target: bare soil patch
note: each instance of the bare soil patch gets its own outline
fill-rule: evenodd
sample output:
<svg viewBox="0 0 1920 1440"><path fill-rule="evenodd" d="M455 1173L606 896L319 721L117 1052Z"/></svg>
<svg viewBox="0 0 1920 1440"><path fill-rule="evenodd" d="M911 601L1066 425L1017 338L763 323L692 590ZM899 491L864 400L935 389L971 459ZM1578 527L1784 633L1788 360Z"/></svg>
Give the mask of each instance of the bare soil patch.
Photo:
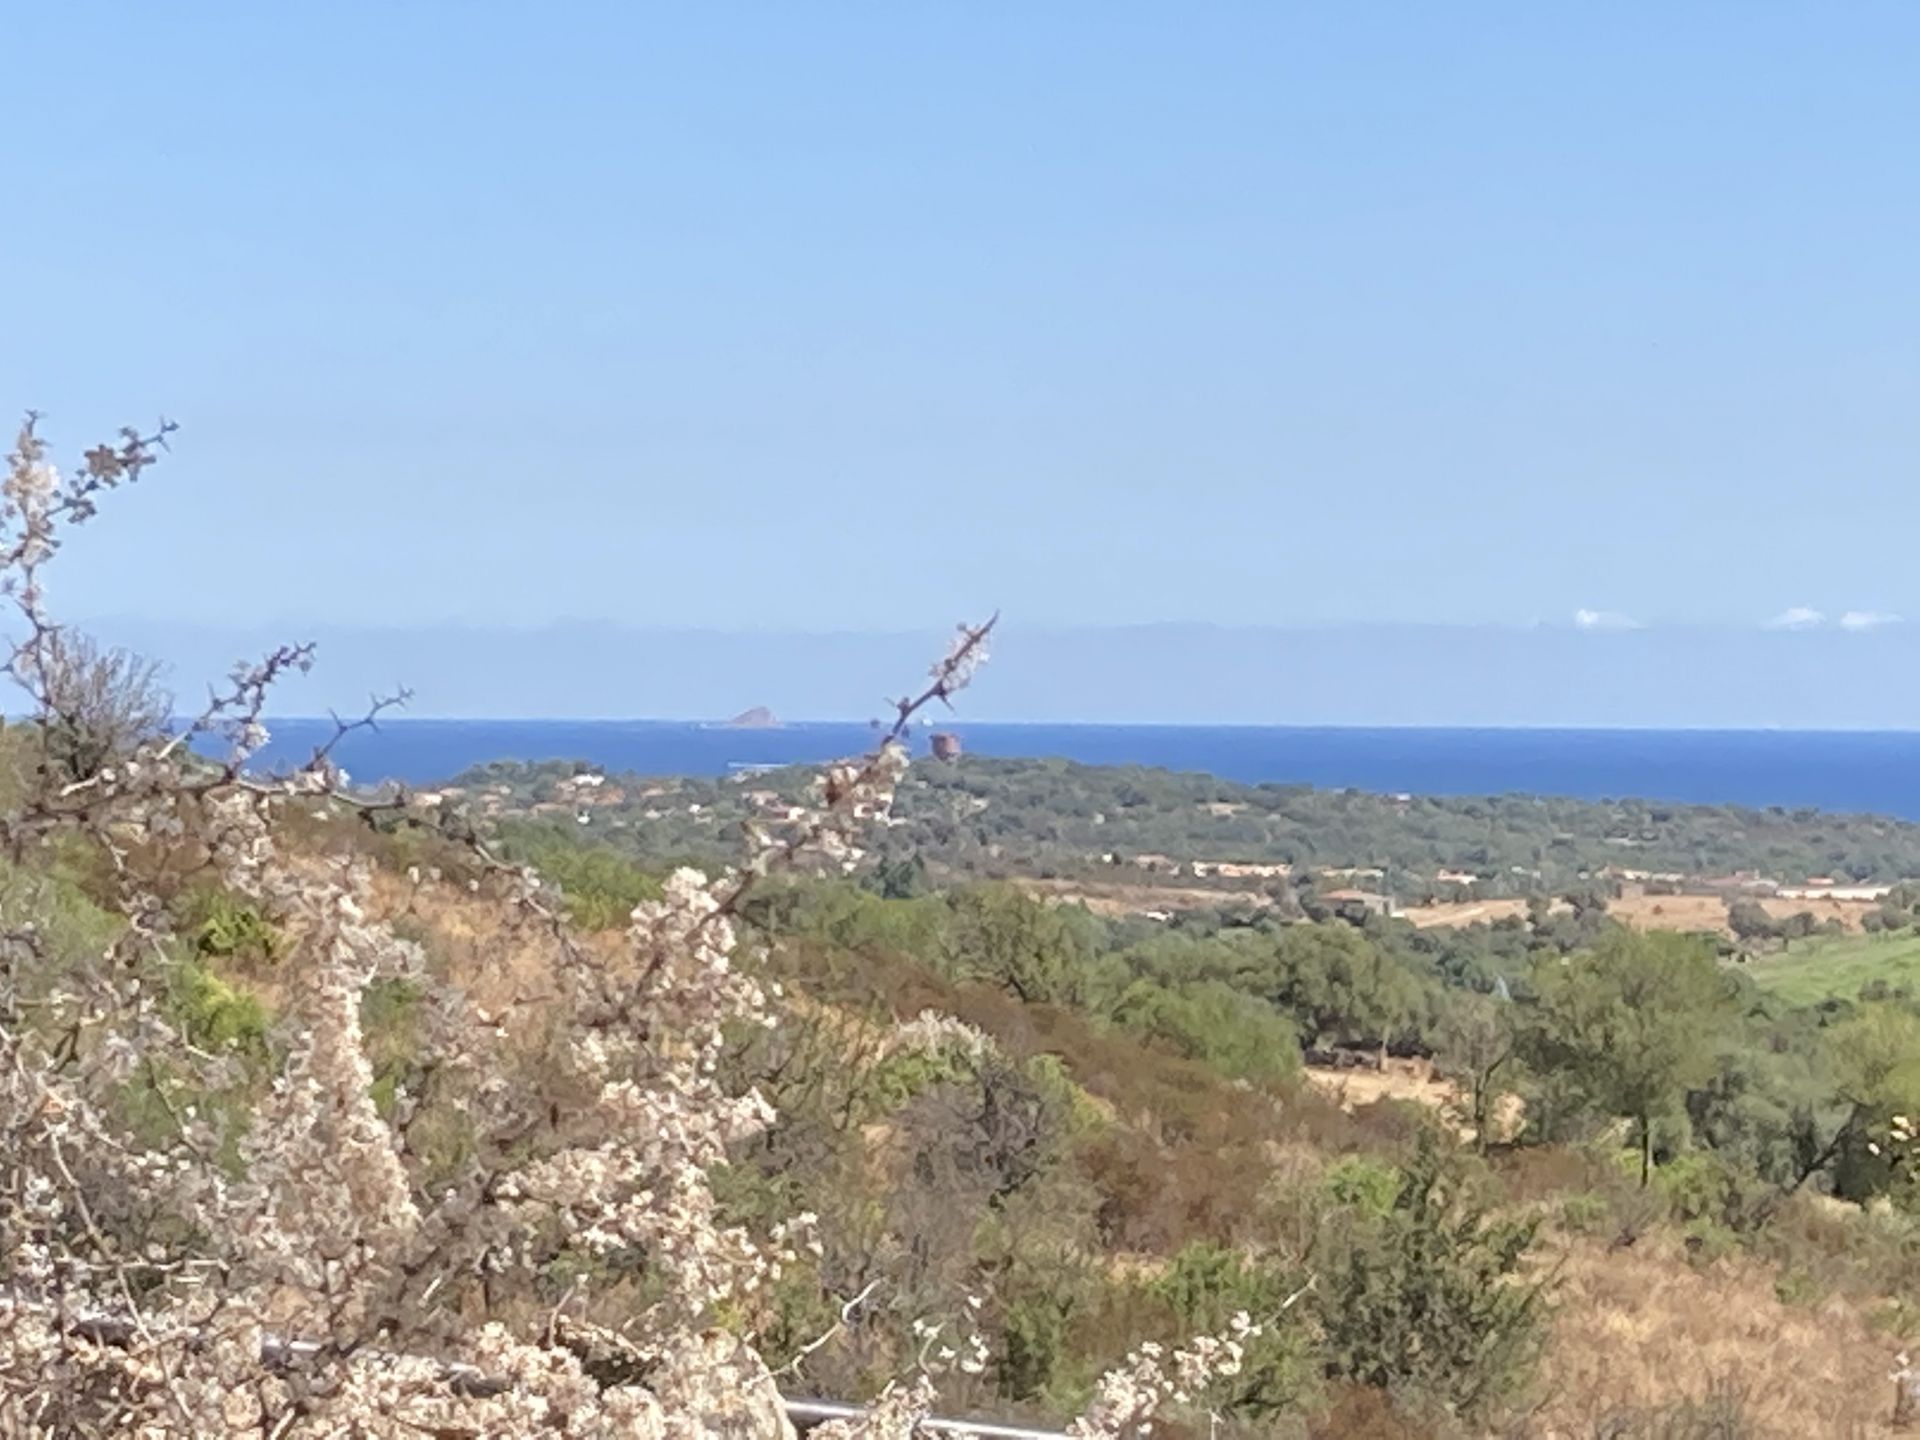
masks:
<svg viewBox="0 0 1920 1440"><path fill-rule="evenodd" d="M1389 1057L1380 1070L1369 1067L1337 1068L1310 1066L1303 1072L1309 1084L1347 1110L1386 1099L1417 1102L1448 1114L1458 1114L1463 1098L1455 1085L1435 1073L1429 1061Z"/></svg>
<svg viewBox="0 0 1920 1440"><path fill-rule="evenodd" d="M1526 914L1526 900L1514 898L1440 902L1406 908L1403 916L1417 927L1461 927L1476 924L1490 924L1502 919Z"/></svg>
<svg viewBox="0 0 1920 1440"><path fill-rule="evenodd" d="M1084 904L1092 912L1112 918L1163 911L1207 909L1238 902L1264 908L1273 903L1266 895L1250 890L1061 879L1027 879L1016 882L1030 893L1045 899Z"/></svg>

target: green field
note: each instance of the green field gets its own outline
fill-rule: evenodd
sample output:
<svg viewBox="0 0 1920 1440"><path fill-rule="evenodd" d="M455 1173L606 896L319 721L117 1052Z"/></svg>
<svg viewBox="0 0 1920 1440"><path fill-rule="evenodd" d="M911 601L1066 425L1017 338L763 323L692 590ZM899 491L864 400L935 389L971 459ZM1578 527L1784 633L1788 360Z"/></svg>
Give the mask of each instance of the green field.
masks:
<svg viewBox="0 0 1920 1440"><path fill-rule="evenodd" d="M1891 936L1846 936L1794 942L1786 951L1752 960L1745 969L1762 988L1796 1004L1812 1004L1831 997L1853 999L1863 985L1876 979L1920 990L1920 934L1907 933Z"/></svg>

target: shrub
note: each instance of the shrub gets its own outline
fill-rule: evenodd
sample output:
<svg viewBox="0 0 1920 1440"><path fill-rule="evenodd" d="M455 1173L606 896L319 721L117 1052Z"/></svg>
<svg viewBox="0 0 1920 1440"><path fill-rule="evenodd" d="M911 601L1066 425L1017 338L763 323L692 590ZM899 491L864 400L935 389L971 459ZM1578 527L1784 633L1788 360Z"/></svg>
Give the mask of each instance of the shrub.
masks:
<svg viewBox="0 0 1920 1440"><path fill-rule="evenodd" d="M1700 1397L1646 1409L1615 1413L1599 1419L1594 1432L1612 1440L1755 1440L1763 1433L1752 1415L1747 1389L1728 1379L1715 1379Z"/></svg>
<svg viewBox="0 0 1920 1440"><path fill-rule="evenodd" d="M1568 1196L1562 1201L1559 1213L1560 1223L1568 1232L1578 1235L1592 1235L1600 1232L1609 1221L1611 1208L1605 1195L1589 1191Z"/></svg>
<svg viewBox="0 0 1920 1440"><path fill-rule="evenodd" d="M367 985L361 996L361 1017L367 1053L374 1070L373 1097L384 1115L391 1115L401 1088L416 1073L414 1035L415 1023L423 993L417 983L401 978L380 978Z"/></svg>
<svg viewBox="0 0 1920 1440"><path fill-rule="evenodd" d="M1386 1214L1357 1214L1347 1227L1334 1262L1320 1277L1318 1304L1327 1374L1393 1392L1409 1391L1469 1417L1491 1410L1526 1381L1544 1336L1546 1282L1521 1275L1538 1228L1536 1220L1494 1218L1463 1196L1463 1166L1440 1142L1428 1140L1409 1164Z"/></svg>
<svg viewBox="0 0 1920 1440"><path fill-rule="evenodd" d="M78 630L64 628L51 630L34 645L32 665L45 698L40 730L47 762L63 781L88 781L109 763L164 733L173 702L158 683L159 665L120 648L105 648Z"/></svg>
<svg viewBox="0 0 1920 1440"><path fill-rule="evenodd" d="M1261 1001L1215 980L1173 988L1150 982L1138 982L1126 991L1115 1010L1118 1024L1179 1054L1206 1064L1228 1078L1275 1084L1290 1080L1300 1072L1301 1058L1297 1033L1288 1018Z"/></svg>
<svg viewBox="0 0 1920 1440"><path fill-rule="evenodd" d="M281 933L251 904L222 890L195 892L188 901L188 932L195 950L201 956L243 963L270 963L279 957L283 943Z"/></svg>
<svg viewBox="0 0 1920 1440"><path fill-rule="evenodd" d="M1383 1218L1391 1212L1402 1188L1404 1177L1398 1168L1370 1156L1358 1154L1343 1157L1328 1168L1321 1181L1329 1197L1336 1203L1375 1218Z"/></svg>
<svg viewBox="0 0 1920 1440"><path fill-rule="evenodd" d="M1075 1299L1055 1292L1027 1291L1008 1301L1001 1319L1001 1355L996 1369L1001 1392L1013 1399L1028 1399L1043 1392L1052 1382L1069 1342Z"/></svg>
<svg viewBox="0 0 1920 1440"><path fill-rule="evenodd" d="M1723 1156L1711 1151L1694 1151L1675 1156L1655 1171L1655 1186L1674 1218L1693 1226L1723 1227L1736 1231L1748 1229L1760 1213L1766 1191L1749 1172L1743 1172Z"/></svg>
<svg viewBox="0 0 1920 1440"><path fill-rule="evenodd" d="M184 960L173 968L169 990L169 1007L173 1018L193 1044L207 1051L234 1051L256 1059L266 1057L269 1014L259 997L212 973L196 960Z"/></svg>
<svg viewBox="0 0 1920 1440"><path fill-rule="evenodd" d="M0 860L0 920L7 928L30 926L36 947L48 970L32 977L36 987L50 987L63 982L73 971L94 961L114 941L124 923L94 902L80 884L63 873L48 875L21 869Z"/></svg>
<svg viewBox="0 0 1920 1440"><path fill-rule="evenodd" d="M544 882L560 890L569 919L583 930L594 931L625 928L636 905L660 898L660 882L633 860L605 846L573 843L532 827L516 827L511 833L509 848L515 859L535 866Z"/></svg>
<svg viewBox="0 0 1920 1440"><path fill-rule="evenodd" d="M1228 1249L1210 1241L1197 1241L1182 1248L1148 1289L1172 1309L1174 1337L1226 1331L1237 1313L1263 1322L1263 1334L1250 1341L1240 1374L1214 1397L1221 1413L1238 1412L1251 1417L1271 1415L1296 1406L1308 1384L1304 1336L1289 1314L1305 1283L1296 1267Z"/></svg>

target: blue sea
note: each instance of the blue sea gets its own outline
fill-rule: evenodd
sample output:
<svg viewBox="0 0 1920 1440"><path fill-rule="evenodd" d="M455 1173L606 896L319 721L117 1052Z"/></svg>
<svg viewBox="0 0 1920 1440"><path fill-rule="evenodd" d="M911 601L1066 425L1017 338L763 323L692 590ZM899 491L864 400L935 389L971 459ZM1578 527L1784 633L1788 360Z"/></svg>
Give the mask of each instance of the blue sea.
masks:
<svg viewBox="0 0 1920 1440"><path fill-rule="evenodd" d="M1394 793L1461 795L1527 793L1598 799L1619 798L1882 813L1920 821L1920 732L1392 728L1050 724L953 724L969 754L1064 758L1101 765L1133 764L1212 774L1241 782L1278 782ZM761 730L671 722L471 721L397 719L349 737L335 754L357 783L393 779L425 785L491 760L580 760L610 771L714 776L745 766L820 762L869 748L875 733L864 724L802 723ZM300 763L331 730L330 721L281 719L263 759L268 764Z"/></svg>

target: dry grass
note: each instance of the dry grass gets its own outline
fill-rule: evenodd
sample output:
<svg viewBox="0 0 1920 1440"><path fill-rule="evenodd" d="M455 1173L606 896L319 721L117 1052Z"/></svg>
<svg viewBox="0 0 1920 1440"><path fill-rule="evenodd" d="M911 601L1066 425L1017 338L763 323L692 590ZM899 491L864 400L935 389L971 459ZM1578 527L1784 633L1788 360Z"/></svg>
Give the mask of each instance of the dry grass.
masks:
<svg viewBox="0 0 1920 1440"><path fill-rule="evenodd" d="M1156 884L1150 882L1128 883L1073 879L1069 880L1022 879L1014 882L1036 897L1067 903L1080 903L1099 916L1118 918L1155 911L1202 910L1238 903L1264 908L1272 904L1270 898L1256 890Z"/></svg>
<svg viewBox="0 0 1920 1440"><path fill-rule="evenodd" d="M1759 1440L1876 1436L1891 1433L1890 1342L1873 1332L1858 1309L1841 1300L1796 1307L1777 1298L1773 1268L1754 1261L1724 1261L1696 1269L1676 1247L1648 1240L1628 1250L1610 1250L1583 1242L1564 1254L1552 1339L1541 1370L1541 1401L1524 1433L1548 1440L1591 1440L1600 1435L1641 1433L1626 1425L1609 1431L1608 1424L1721 1394L1739 1397L1745 1427L1727 1433Z"/></svg>
<svg viewBox="0 0 1920 1440"><path fill-rule="evenodd" d="M1402 1059L1389 1057L1380 1070L1367 1067L1344 1069L1307 1065L1301 1073L1311 1088L1349 1114L1384 1101L1410 1102L1429 1108L1460 1141L1471 1142L1475 1136L1469 1099L1458 1084L1436 1072L1431 1061L1416 1058ZM1504 1095L1494 1109L1494 1140L1517 1134L1525 1113L1519 1096Z"/></svg>
<svg viewBox="0 0 1920 1440"><path fill-rule="evenodd" d="M1039 898L1082 904L1098 915L1119 918L1151 912L1209 909L1237 902L1266 907L1273 902L1257 889L1155 882L1149 879L1122 882L1087 879L1024 879L1014 882ZM1719 895L1654 895L1630 891L1609 903L1608 913L1621 922L1639 929L1709 932L1731 936L1726 898ZM1419 928L1456 927L1493 923L1527 914L1527 901L1519 898L1491 898L1409 905L1400 913ZM1823 899L1798 900L1765 898L1758 903L1776 921L1807 912L1818 922L1836 921L1849 933L1861 932L1865 915L1878 908L1878 901ZM1553 911L1565 912L1565 902L1554 901Z"/></svg>
<svg viewBox="0 0 1920 1440"><path fill-rule="evenodd" d="M1657 895L1629 893L1609 903L1608 915L1634 928L1729 934L1726 898L1716 895ZM1526 901L1518 899L1492 899L1439 903L1407 908L1405 918L1421 928L1486 924L1526 913ZM1806 911L1817 921L1837 920L1848 932L1860 932L1864 916L1878 907L1879 902L1852 900L1794 900L1767 898L1758 903L1776 921Z"/></svg>
<svg viewBox="0 0 1920 1440"><path fill-rule="evenodd" d="M1470 1134L1461 1123L1466 1108L1463 1095L1456 1085L1435 1073L1429 1060L1389 1058L1379 1067L1334 1068L1308 1064L1301 1073L1311 1088L1348 1114L1385 1101L1407 1102L1424 1106L1436 1112L1448 1128L1463 1136Z"/></svg>
<svg viewBox="0 0 1920 1440"><path fill-rule="evenodd" d="M555 937L542 923L506 903L468 893L447 884L428 882L416 885L382 871L376 875L375 892L383 917L425 944L438 972L453 983L479 1008L494 1016L527 1018L555 993L555 978L567 961ZM575 935L575 944L612 959L623 952L622 933Z"/></svg>
<svg viewBox="0 0 1920 1440"><path fill-rule="evenodd" d="M1430 1062L1417 1059L1398 1059L1389 1057L1382 1068L1337 1069L1309 1065L1303 1072L1308 1083L1346 1110L1385 1099L1402 1100L1426 1105L1456 1119L1463 1109L1463 1096L1456 1085L1435 1073Z"/></svg>
<svg viewBox="0 0 1920 1440"><path fill-rule="evenodd" d="M1705 931L1731 935L1727 922L1727 903L1721 896L1669 896L1630 894L1609 904L1609 914L1636 928ZM1860 932L1864 916L1878 907L1879 902L1852 900L1797 900L1766 898L1758 903L1776 921L1804 912L1812 915L1817 922L1836 921L1849 932Z"/></svg>
<svg viewBox="0 0 1920 1440"><path fill-rule="evenodd" d="M1637 929L1672 930L1729 934L1726 899L1716 895L1647 895L1630 893L1610 902L1607 912L1610 916Z"/></svg>
<svg viewBox="0 0 1920 1440"><path fill-rule="evenodd" d="M1476 924L1490 924L1503 919L1525 915L1528 903L1521 898L1441 902L1405 908L1404 917L1418 928L1458 927Z"/></svg>

